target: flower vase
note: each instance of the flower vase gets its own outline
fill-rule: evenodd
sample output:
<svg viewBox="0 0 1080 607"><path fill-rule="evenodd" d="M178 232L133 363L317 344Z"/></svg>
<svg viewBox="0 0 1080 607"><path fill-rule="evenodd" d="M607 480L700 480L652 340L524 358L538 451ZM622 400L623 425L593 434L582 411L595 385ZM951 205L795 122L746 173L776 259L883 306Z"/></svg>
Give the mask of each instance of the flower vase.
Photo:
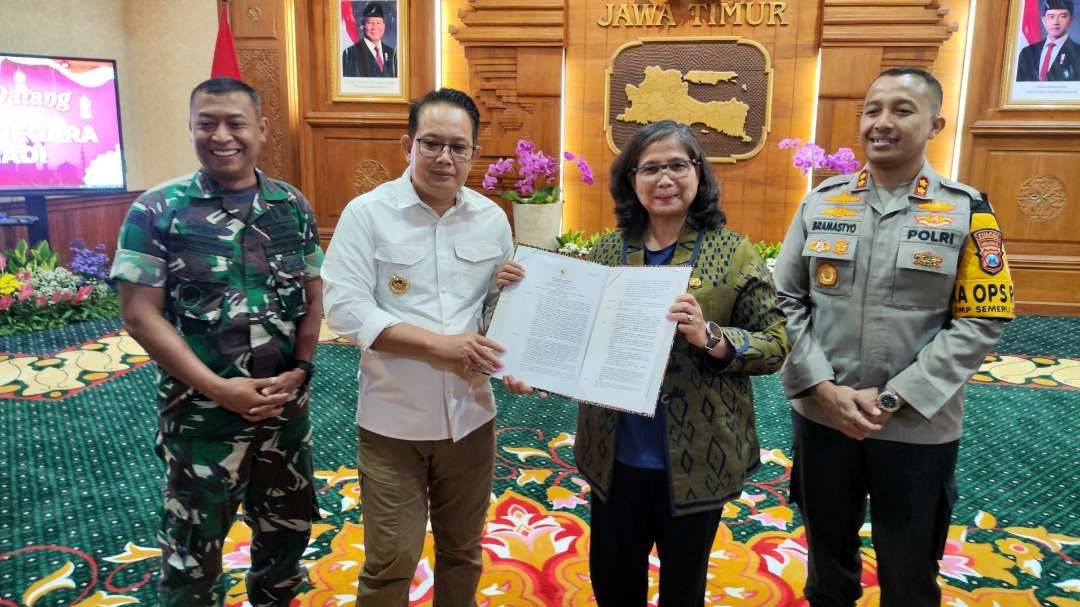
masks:
<svg viewBox="0 0 1080 607"><path fill-rule="evenodd" d="M531 204L513 203L514 236L517 243L553 251L558 248L557 237L561 232L561 228L563 204L561 200L559 202L544 204Z"/></svg>

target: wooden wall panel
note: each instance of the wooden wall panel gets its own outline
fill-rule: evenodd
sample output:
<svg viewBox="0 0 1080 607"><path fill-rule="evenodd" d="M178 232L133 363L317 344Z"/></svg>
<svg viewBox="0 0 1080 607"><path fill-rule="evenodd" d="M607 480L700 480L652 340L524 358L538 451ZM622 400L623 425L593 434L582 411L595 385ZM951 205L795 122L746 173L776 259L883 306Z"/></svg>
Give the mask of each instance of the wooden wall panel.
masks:
<svg viewBox="0 0 1080 607"><path fill-rule="evenodd" d="M127 211L134 199L143 192L136 191L109 196L53 198L46 202L49 226L48 239L51 247L59 252L66 263L71 259L69 248L72 239L81 238L92 248L99 243L104 243L110 259L115 252L119 230ZM0 231L0 251L10 248L20 240L27 238L27 229L22 226L1 226ZM8 215L25 214L25 206L20 202L0 204L0 211Z"/></svg>
<svg viewBox="0 0 1080 607"><path fill-rule="evenodd" d="M325 246L343 208L361 189L365 191L385 180L399 177L406 165L400 142L407 130L408 102L333 101L332 96L333 63L327 45L336 38L338 15L327 13L331 5L325 0L275 0L279 2L295 2L297 89L299 186L312 201ZM419 98L435 86L435 12L432 2L416 0L409 3L409 59L408 92L410 99Z"/></svg>
<svg viewBox="0 0 1080 607"><path fill-rule="evenodd" d="M614 225L613 204L607 191L609 180L608 169L615 155L606 144L603 129L605 120L603 75L612 54L621 44L644 37L685 37L738 36L755 40L767 48L771 57L774 84L770 130L763 149L754 158L734 164L712 165L723 184L722 204L732 228L757 240L781 241L794 208L806 190L807 180L790 165L790 151L775 148L782 137L809 138L812 132L820 10L820 0L788 0L784 14L787 25L694 25L686 3L672 3L680 25L660 27L599 27L596 21L606 15L608 2L600 0L572 0L568 3L564 140L567 149L584 153L595 169L598 182L592 187L584 187L574 178L567 179L564 224L571 229L581 229L590 232Z"/></svg>
<svg viewBox="0 0 1080 607"><path fill-rule="evenodd" d="M263 113L268 119L270 134L259 158L259 168L272 177L285 180L295 184L299 178L297 125L294 92L296 87L295 69L291 62L295 41L293 34L294 12L293 0L218 0L227 2L229 8L230 24L234 37L239 64L245 79L261 96Z"/></svg>
<svg viewBox="0 0 1080 607"><path fill-rule="evenodd" d="M1080 111L1004 110L1000 106L1008 6L1007 2L980 3L974 26L976 32L986 32L980 44L973 45L959 174L959 179L987 193L1003 231L1011 269L1016 285L1017 310L1024 313L1080 316L1080 240L1080 171Z"/></svg>
<svg viewBox="0 0 1080 607"><path fill-rule="evenodd" d="M554 158L559 152L562 91L562 64L565 12L562 0L472 0L456 14L461 24L447 27L448 36L464 50L467 83L451 83L465 88L477 103L481 116L479 143L481 150L467 184L477 190L489 164L501 157L514 157L518 139L531 139L538 148ZM496 201L512 219L512 204L492 195L492 200Z"/></svg>

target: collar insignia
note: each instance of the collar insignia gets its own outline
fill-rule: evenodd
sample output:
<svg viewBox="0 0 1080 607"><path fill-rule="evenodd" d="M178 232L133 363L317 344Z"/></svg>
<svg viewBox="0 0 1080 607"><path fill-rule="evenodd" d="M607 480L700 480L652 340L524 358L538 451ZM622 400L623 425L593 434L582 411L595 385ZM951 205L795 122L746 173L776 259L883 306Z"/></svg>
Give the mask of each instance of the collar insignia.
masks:
<svg viewBox="0 0 1080 607"><path fill-rule="evenodd" d="M920 176L915 183L914 190L914 194L921 197L925 197L928 191L929 185L929 179L924 176Z"/></svg>

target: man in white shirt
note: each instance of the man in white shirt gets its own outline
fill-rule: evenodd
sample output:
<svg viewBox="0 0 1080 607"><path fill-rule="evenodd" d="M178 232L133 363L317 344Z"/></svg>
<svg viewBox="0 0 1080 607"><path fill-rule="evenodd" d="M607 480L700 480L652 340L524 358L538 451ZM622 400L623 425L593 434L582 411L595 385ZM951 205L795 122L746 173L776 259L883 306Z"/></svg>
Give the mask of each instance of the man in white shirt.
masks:
<svg viewBox="0 0 1080 607"><path fill-rule="evenodd" d="M368 607L404 607L423 544L429 509L436 551L434 598L439 607L473 606L482 566L481 540L492 487L495 403L488 375L501 366L495 352L503 347L479 334L484 308L496 300L495 272L514 253L511 232L505 213L489 199L463 186L479 148L475 143L480 118L474 102L463 92L444 88L431 92L410 107L408 134L401 139L410 166L402 176L352 200L343 212L330 243L322 272L325 288L324 310L331 330L362 347L357 414L358 453L366 559L359 577L358 604Z"/></svg>
<svg viewBox="0 0 1080 607"><path fill-rule="evenodd" d="M386 28L384 14L381 2L370 2L363 8L361 25L362 35L361 39L343 52L342 59L342 69L344 77L378 77L397 78L395 49L382 41Z"/></svg>
<svg viewBox="0 0 1080 607"><path fill-rule="evenodd" d="M1046 33L1046 39L1029 45L1022 50L1018 58L1017 81L1080 81L1080 45L1069 39L1069 31L1074 21L1073 0L1047 0L1043 5L1042 23Z"/></svg>

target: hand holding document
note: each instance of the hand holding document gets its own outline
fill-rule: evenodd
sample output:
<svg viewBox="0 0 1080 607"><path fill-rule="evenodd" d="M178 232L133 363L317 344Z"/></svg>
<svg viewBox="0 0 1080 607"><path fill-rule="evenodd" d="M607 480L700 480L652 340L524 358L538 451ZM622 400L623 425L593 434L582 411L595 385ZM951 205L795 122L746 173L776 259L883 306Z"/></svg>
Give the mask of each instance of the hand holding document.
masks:
<svg viewBox="0 0 1080 607"><path fill-rule="evenodd" d="M682 266L610 267L519 245L513 258L525 268L525 279L503 289L487 335L507 348L500 356L504 365L493 377L513 376L534 387L584 401L649 416L653 415L677 323L665 317L676 296L685 292L692 268Z"/></svg>

